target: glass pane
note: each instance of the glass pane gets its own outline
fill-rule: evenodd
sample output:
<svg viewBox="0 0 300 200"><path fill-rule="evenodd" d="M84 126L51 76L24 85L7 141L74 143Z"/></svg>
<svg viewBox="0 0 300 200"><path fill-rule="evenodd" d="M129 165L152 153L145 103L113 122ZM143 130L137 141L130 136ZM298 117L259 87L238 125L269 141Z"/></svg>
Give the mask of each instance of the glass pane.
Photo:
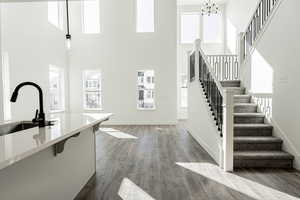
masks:
<svg viewBox="0 0 300 200"><path fill-rule="evenodd" d="M53 111L58 111L64 110L64 79L63 70L57 67L51 66L50 65L49 72L49 86L50 106L50 110Z"/></svg>
<svg viewBox="0 0 300 200"><path fill-rule="evenodd" d="M98 71L84 71L84 80L83 84L84 92L84 108L87 109L100 109L102 108L101 99L101 73Z"/></svg>
<svg viewBox="0 0 300 200"><path fill-rule="evenodd" d="M193 43L195 40L196 39L200 37L199 31L200 23L200 18L199 14L182 14L181 17L181 43Z"/></svg>
<svg viewBox="0 0 300 200"><path fill-rule="evenodd" d="M86 92L85 96L86 108L89 109L97 109L101 108L101 96L100 92Z"/></svg>
<svg viewBox="0 0 300 200"><path fill-rule="evenodd" d="M85 74L85 79L84 77L85 82L84 85L86 90L100 90L101 88L101 73L96 71L86 71Z"/></svg>
<svg viewBox="0 0 300 200"><path fill-rule="evenodd" d="M136 0L137 2L137 13L136 11L137 17L137 32L154 32L154 0Z"/></svg>
<svg viewBox="0 0 300 200"><path fill-rule="evenodd" d="M206 16L208 15L203 16L203 39L205 43L221 43L222 41L222 16L219 14L212 14L214 15Z"/></svg>
<svg viewBox="0 0 300 200"><path fill-rule="evenodd" d="M186 88L187 86L188 79L186 73L185 75L181 75L181 87Z"/></svg>
<svg viewBox="0 0 300 200"><path fill-rule="evenodd" d="M155 108L154 91L155 87L154 78L154 70L144 70L138 72L138 104L137 102L138 109L153 109Z"/></svg>
<svg viewBox="0 0 300 200"><path fill-rule="evenodd" d="M188 105L188 89L186 88L181 88L181 107L186 108Z"/></svg>
<svg viewBox="0 0 300 200"><path fill-rule="evenodd" d="M83 14L83 32L86 33L100 33L100 23L99 8L100 10L99 0L83 0L82 10Z"/></svg>
<svg viewBox="0 0 300 200"><path fill-rule="evenodd" d="M62 2L58 2L52 1L50 2L48 2L48 19L49 23L50 23L58 28L62 30L63 28L63 7Z"/></svg>

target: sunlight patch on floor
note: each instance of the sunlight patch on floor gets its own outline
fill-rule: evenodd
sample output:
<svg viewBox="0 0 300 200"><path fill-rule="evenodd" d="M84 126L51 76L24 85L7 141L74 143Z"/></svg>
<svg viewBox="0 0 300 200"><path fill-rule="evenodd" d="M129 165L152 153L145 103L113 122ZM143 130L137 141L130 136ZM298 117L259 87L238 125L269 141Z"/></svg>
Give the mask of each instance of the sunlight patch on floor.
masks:
<svg viewBox="0 0 300 200"><path fill-rule="evenodd" d="M125 133L115 129L109 128L101 128L100 131L109 135L116 138L121 139L137 139L139 138L132 135Z"/></svg>
<svg viewBox="0 0 300 200"><path fill-rule="evenodd" d="M226 186L234 190L244 194L257 200L300 200L300 198L295 197L267 186L261 184L253 181L234 174L225 172L217 166L213 164L209 163L194 163L190 162L186 163L178 162L176 164L182 167L190 170L196 173L214 181Z"/></svg>
<svg viewBox="0 0 300 200"><path fill-rule="evenodd" d="M142 189L133 182L127 178L124 178L121 184L119 189L118 194L123 200L156 200L152 197Z"/></svg>

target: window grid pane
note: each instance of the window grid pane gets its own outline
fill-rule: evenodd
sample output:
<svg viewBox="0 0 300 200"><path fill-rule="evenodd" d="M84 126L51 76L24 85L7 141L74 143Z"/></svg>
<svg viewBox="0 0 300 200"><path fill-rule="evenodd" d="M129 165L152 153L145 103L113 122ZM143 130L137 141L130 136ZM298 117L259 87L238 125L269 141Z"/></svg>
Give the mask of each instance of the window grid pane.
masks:
<svg viewBox="0 0 300 200"><path fill-rule="evenodd" d="M188 81L188 76L186 74L182 74L181 77L181 107L183 108L187 108L188 104L188 89L187 85Z"/></svg>
<svg viewBox="0 0 300 200"><path fill-rule="evenodd" d="M54 2L48 2L48 19L49 23L50 23L60 29L63 30L63 6L62 2L58 2L52 1Z"/></svg>
<svg viewBox="0 0 300 200"><path fill-rule="evenodd" d="M181 17L181 43L193 43L195 40L196 39L200 37L200 15L198 14L182 14Z"/></svg>
<svg viewBox="0 0 300 200"><path fill-rule="evenodd" d="M137 28L137 32L154 32L154 0L136 0L137 5L136 6L137 11L136 12Z"/></svg>
<svg viewBox="0 0 300 200"><path fill-rule="evenodd" d="M100 18L99 11L100 7L99 0L83 0L82 6L83 22L83 33L92 34L96 33L100 33Z"/></svg>
<svg viewBox="0 0 300 200"><path fill-rule="evenodd" d="M102 103L101 84L101 73L98 71L84 71L84 80L83 84L84 96L84 109L91 110L97 110L102 109Z"/></svg>
<svg viewBox="0 0 300 200"><path fill-rule="evenodd" d="M138 109L151 110L155 109L155 91L154 74L154 70L145 70L141 71L138 71L138 100L137 105Z"/></svg>
<svg viewBox="0 0 300 200"><path fill-rule="evenodd" d="M206 43L222 43L222 15L220 14L212 14L214 15L207 16L203 16L203 41Z"/></svg>
<svg viewBox="0 0 300 200"><path fill-rule="evenodd" d="M64 100L64 74L63 69L57 67L51 66L50 65L49 72L49 79L50 105L50 111L62 111L65 109Z"/></svg>

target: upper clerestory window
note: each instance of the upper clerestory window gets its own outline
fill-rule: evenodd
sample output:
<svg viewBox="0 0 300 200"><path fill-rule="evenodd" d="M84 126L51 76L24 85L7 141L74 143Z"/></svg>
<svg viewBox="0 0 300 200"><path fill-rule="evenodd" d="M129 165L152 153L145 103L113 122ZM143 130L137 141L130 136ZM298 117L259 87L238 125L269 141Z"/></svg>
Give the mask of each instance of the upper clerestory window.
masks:
<svg viewBox="0 0 300 200"><path fill-rule="evenodd" d="M136 0L136 32L140 33L155 32L155 16L154 11L154 0Z"/></svg>

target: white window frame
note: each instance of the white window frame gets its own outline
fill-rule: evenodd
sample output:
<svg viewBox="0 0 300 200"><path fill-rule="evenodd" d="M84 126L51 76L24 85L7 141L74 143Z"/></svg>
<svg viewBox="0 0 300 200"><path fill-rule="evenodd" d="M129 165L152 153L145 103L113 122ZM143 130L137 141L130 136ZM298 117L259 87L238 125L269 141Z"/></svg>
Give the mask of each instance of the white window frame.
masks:
<svg viewBox="0 0 300 200"><path fill-rule="evenodd" d="M136 86L137 90L137 94L136 98L137 102L137 110L144 111L152 111L156 110L156 91L155 87L156 89L155 82L155 70L153 69L145 69L147 70L143 69L145 70L137 70L137 84ZM151 79L151 84L153 84L153 89L149 90L151 91L151 95L153 100L153 108L147 108L139 107L139 87L138 74L139 72L143 72L145 73L147 71L153 71L153 77ZM147 83L147 78L143 77L143 84Z"/></svg>
<svg viewBox="0 0 300 200"><path fill-rule="evenodd" d="M198 31L197 29L198 33L198 37L197 35L196 39L201 37L201 33L202 19L200 12L196 12L182 11L181 13L180 11L179 21L180 25L179 34L180 38L179 36L179 43L183 45L188 44L193 44L194 42L195 41L187 42L183 42L182 39L182 32L183 34L182 30L183 26L182 21L182 16L185 15L197 15L198 17Z"/></svg>
<svg viewBox="0 0 300 200"><path fill-rule="evenodd" d="M82 82L83 100L83 109L87 111L101 111L103 109L102 92L102 74L100 70L83 70L82 75L83 77ZM86 83L86 73L99 73L100 75L99 81L100 85L99 89L91 90L86 88L85 81ZM99 92L100 94L100 100L99 98L100 107L98 108L87 108L86 103L86 93L88 92Z"/></svg>
<svg viewBox="0 0 300 200"><path fill-rule="evenodd" d="M148 33L152 34L156 32L157 26L157 20L156 22L157 18L156 16L157 10L157 3L156 1L158 0L152 0L153 2L153 30L149 31L140 31L138 25L139 25L138 16L138 1L140 0L135 0L135 32L139 34L143 34L144 32L144 34Z"/></svg>
<svg viewBox="0 0 300 200"><path fill-rule="evenodd" d="M81 2L81 6L82 22L82 33L87 34L100 34L101 32L101 15L100 17L101 11L101 3L100 1L102 0L82 0ZM95 8L99 8L96 11L97 18L96 22L97 24L96 31L87 31L85 20L85 2L89 2L90 1L95 1L97 3L97 7Z"/></svg>
<svg viewBox="0 0 300 200"><path fill-rule="evenodd" d="M59 99L61 100L60 105L61 103L61 109L53 110L51 110L51 101L49 104L49 109L50 113L65 112L65 76L64 69L60 67L58 67L54 65L50 65L49 68L49 76L52 70L57 72L58 74L59 72L59 85L60 83L59 92ZM49 99L50 97L51 90L50 83L50 76L49 78Z"/></svg>
<svg viewBox="0 0 300 200"><path fill-rule="evenodd" d="M48 15L48 22L54 26L61 30L64 30L64 6L63 2L59 1L48 1L48 5L47 4L48 11L47 9ZM49 14L49 6L50 6L49 4L56 4L57 8L57 15L58 13L57 20L59 21L55 22L51 21Z"/></svg>
<svg viewBox="0 0 300 200"><path fill-rule="evenodd" d="M4 121L8 121L12 119L11 106L10 97L11 93L10 86L10 65L9 56L8 52L3 52L2 55L2 72L3 96L3 117Z"/></svg>

